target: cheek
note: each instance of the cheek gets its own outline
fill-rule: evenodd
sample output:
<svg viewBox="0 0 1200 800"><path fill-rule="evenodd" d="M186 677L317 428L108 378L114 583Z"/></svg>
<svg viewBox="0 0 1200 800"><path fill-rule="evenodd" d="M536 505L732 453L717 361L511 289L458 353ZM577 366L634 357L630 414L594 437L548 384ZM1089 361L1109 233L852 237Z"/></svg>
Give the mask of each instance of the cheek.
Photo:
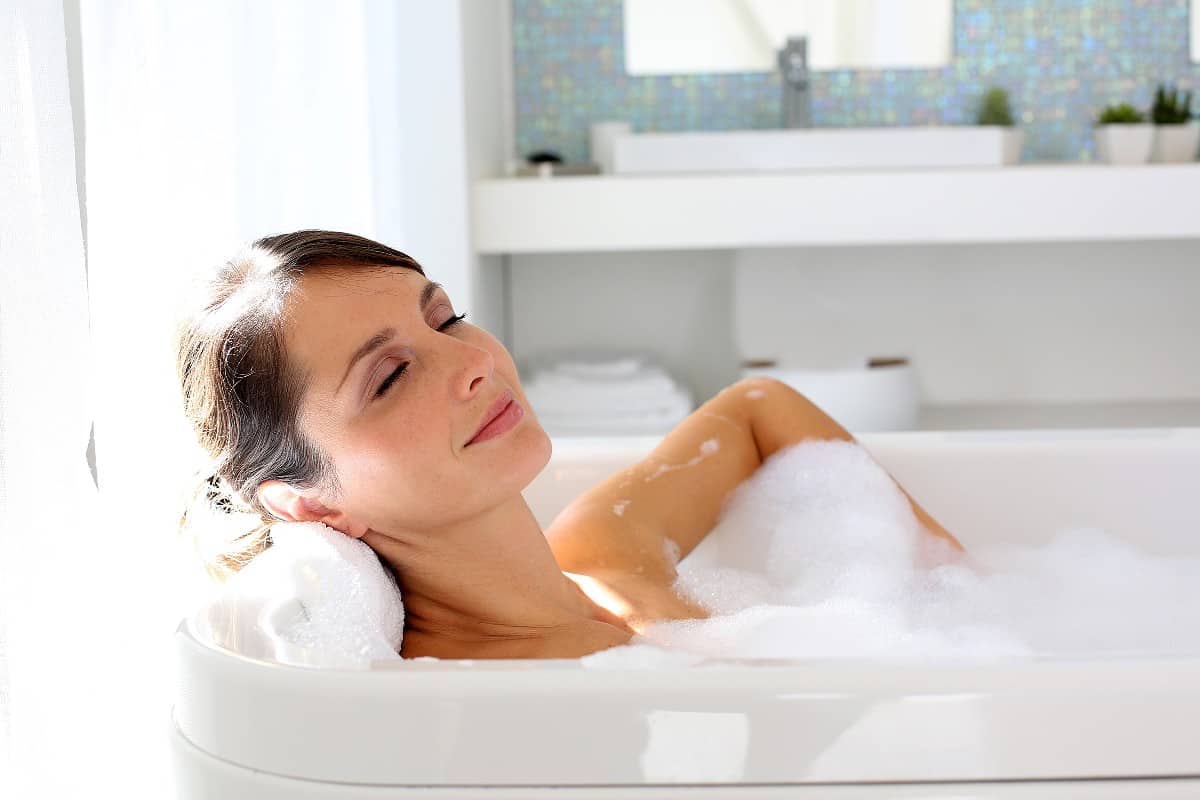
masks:
<svg viewBox="0 0 1200 800"><path fill-rule="evenodd" d="M398 412L380 416L378 421L358 427L340 443L338 461L347 491L369 498L383 494L394 495L416 485L424 476L437 475L436 454L445 452L447 436L445 420L428 418L416 413L406 414Z"/></svg>
<svg viewBox="0 0 1200 800"><path fill-rule="evenodd" d="M439 526L475 508L476 491L470 472L445 452L444 440L441 447L407 438L402 442L376 441L349 456L350 469L343 482L347 507L354 510L376 530L406 529L422 529Z"/></svg>
<svg viewBox="0 0 1200 800"><path fill-rule="evenodd" d="M438 474L440 465L431 463L427 456L422 458L421 448L411 441L404 444L377 440L352 452L343 453L341 462L345 465L342 480L346 508L364 518L371 527L381 530L423 524L432 499L443 493L437 488L441 481Z"/></svg>
<svg viewBox="0 0 1200 800"><path fill-rule="evenodd" d="M401 440L393 434L382 433L378 435L367 435L349 442L347 447L342 451L342 460L347 466L347 473L352 474L360 480L379 475L390 475L410 464L419 461L421 449L420 443L409 438Z"/></svg>

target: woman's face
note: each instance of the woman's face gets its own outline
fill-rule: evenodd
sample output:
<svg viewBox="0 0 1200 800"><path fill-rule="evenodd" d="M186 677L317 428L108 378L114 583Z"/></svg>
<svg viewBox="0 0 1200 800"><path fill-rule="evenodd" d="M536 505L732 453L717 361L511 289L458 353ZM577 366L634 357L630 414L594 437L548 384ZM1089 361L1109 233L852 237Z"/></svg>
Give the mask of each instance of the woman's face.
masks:
<svg viewBox="0 0 1200 800"><path fill-rule="evenodd" d="M290 361L308 375L300 416L302 430L332 460L343 493L319 500L377 531L426 530L456 523L512 499L542 470L550 456L550 441L537 420L521 388L514 362L501 343L481 328L457 320L447 292L417 272L401 268L318 270L306 274L288 299L283 334ZM499 436L495 424L481 437L472 439L507 395L515 403L497 422L510 424Z"/></svg>

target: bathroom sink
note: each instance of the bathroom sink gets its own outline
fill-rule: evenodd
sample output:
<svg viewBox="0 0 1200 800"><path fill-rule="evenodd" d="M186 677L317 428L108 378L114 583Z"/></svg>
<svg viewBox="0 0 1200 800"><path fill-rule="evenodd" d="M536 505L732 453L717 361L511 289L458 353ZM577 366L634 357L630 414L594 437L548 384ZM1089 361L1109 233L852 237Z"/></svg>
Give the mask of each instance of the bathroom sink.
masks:
<svg viewBox="0 0 1200 800"><path fill-rule="evenodd" d="M999 166L1018 162L1023 135L1019 129L990 126L926 126L922 127L820 128L654 133L636 133L619 136L613 140L614 173L621 174L780 171L816 169L855 169Z"/></svg>

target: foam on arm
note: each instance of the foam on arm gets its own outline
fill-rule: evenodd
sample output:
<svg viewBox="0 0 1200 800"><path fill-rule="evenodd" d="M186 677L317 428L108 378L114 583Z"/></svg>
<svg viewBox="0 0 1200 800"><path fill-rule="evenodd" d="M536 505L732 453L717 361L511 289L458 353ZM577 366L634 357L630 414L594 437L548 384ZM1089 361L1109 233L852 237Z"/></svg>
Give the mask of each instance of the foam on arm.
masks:
<svg viewBox="0 0 1200 800"><path fill-rule="evenodd" d="M753 378L744 380L735 385L743 390L751 430L760 458L764 461L781 449L808 439L827 440L843 440L858 443L850 433L806 397L780 381L770 378ZM961 551L962 545L897 483L923 527L936 536L941 537Z"/></svg>

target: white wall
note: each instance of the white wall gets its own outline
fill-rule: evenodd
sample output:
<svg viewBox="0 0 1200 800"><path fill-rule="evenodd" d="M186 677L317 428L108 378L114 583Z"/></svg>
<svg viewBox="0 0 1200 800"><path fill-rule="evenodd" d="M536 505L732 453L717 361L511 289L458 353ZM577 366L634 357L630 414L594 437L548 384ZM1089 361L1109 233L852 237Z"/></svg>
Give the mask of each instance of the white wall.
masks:
<svg viewBox="0 0 1200 800"><path fill-rule="evenodd" d="M513 150L513 91L511 69L511 16L509 2L461 0L462 98L465 112L467 197L473 180L502 175ZM483 326L507 344L511 344L511 333L506 304L507 264L502 256L480 256L469 250L467 265L471 288L469 297L459 304L467 309L473 323Z"/></svg>
<svg viewBox="0 0 1200 800"><path fill-rule="evenodd" d="M705 398L736 377L741 357L790 357L806 363L827 363L855 355L908 355L918 370L925 404L1087 402L1199 399L1200 385L1200 241L980 246L962 245L523 256L512 258L513 348L518 359L561 348L596 346L648 348ZM742 346L734 344L734 306L752 322ZM735 283L744 289L736 303L732 297Z"/></svg>
<svg viewBox="0 0 1200 800"><path fill-rule="evenodd" d="M519 359L561 349L588 348L643 349L656 354L673 374L685 380L699 396L710 396L736 377L738 360L731 337L731 290L730 253L726 251L608 253L512 256L512 315L514 355Z"/></svg>
<svg viewBox="0 0 1200 800"><path fill-rule="evenodd" d="M747 355L768 358L771 351L806 363L865 355L909 354L920 371L926 400L939 404L975 402L1096 402L1130 400L1200 398L1200 273L1197 269L1200 242L1161 242L1155 243L918 247L743 252L738 259L741 266L739 308L762 313L765 323L746 344Z"/></svg>
<svg viewBox="0 0 1200 800"><path fill-rule="evenodd" d="M395 88L379 96L395 98L386 112L403 121L401 141L392 144L395 154L375 153L381 169L388 170L391 159L397 160L389 183L399 196L397 215L404 221L403 238L392 244L420 261L430 278L443 284L455 304L465 306L472 290L473 257L467 239L469 177L466 160L468 138L463 90L466 81L462 45L464 17L459 2L429 3L418 0L403 0L390 8L396 19L389 35L394 43L388 54L392 62L372 71L379 81L395 80ZM382 14L388 3L376 7Z"/></svg>

